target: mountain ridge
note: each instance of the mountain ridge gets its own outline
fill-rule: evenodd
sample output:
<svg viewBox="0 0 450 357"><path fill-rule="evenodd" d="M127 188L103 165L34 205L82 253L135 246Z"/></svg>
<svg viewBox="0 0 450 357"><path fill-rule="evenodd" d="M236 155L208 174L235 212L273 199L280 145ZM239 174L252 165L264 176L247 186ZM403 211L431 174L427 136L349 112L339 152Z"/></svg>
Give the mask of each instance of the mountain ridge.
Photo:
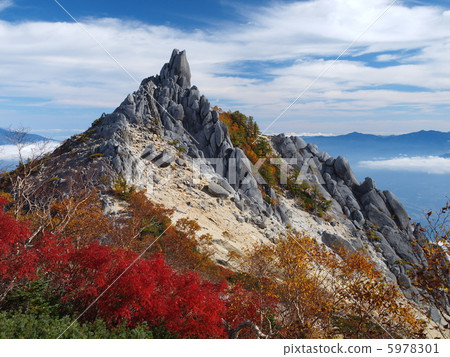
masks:
<svg viewBox="0 0 450 357"><path fill-rule="evenodd" d="M348 161L342 156L334 158L298 137L281 134L266 137L275 153L280 170L289 166L301 174L302 181L318 190L315 194L330 202L330 222L305 211L289 193L278 191L260 181L252 164L242 149L233 145L227 126L196 86L191 86L191 75L185 51L174 50L168 63L163 66L159 75L144 79L137 91L127 96L117 109L95 121L88 130L67 140L48 158L42 171L43 177L57 187L67 185L67 178L75 172L95 172L96 185L102 193L102 200L106 210L114 211L115 201L108 193L110 189L104 177L123 177L127 183L146 190L149 197L172 206L179 217L195 217L204 231L213 233L217 263L229 266L227 256L233 251L242 251L246 246L258 243L273 244L290 228L306 232L332 250L341 245L355 251L365 246L386 278L396 283L407 299L418 304L421 292L412 284L409 273L424 261L422 248L413 246L411 242L423 233L410 225L408 214L402 204L392 192L379 190L372 179L367 178L362 182L357 181ZM216 227L223 227L223 232L233 224L234 239L222 237ZM439 323L440 314L432 313Z"/></svg>
<svg viewBox="0 0 450 357"><path fill-rule="evenodd" d="M1 128L0 129L0 145L10 145L14 144L12 136L14 136L15 131L13 130L9 130ZM23 137L22 142L25 143L34 143L40 141L47 141L51 140L47 138L36 134L24 133L26 132L22 133L19 134L23 134Z"/></svg>
<svg viewBox="0 0 450 357"><path fill-rule="evenodd" d="M329 150L338 150L340 145L343 148L350 144L354 145L357 144L362 146L358 149L363 151L363 153L368 152L367 149L370 149L370 145L380 145L376 148L382 151L384 144L385 152L392 156L398 154L404 154L406 151L412 155L427 155L433 153L438 155L444 154L450 150L450 132L444 132L432 130L422 130L420 131L396 135L382 135L366 134L355 132L347 134L334 136L309 136L304 138L311 142L325 147Z"/></svg>

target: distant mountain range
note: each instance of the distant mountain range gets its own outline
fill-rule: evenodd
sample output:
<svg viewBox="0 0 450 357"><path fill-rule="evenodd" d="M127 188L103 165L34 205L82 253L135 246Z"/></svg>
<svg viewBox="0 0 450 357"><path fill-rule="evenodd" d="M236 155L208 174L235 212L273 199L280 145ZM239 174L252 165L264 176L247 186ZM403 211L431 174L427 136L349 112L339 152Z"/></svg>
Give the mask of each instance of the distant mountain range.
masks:
<svg viewBox="0 0 450 357"><path fill-rule="evenodd" d="M4 129L0 128L0 145L10 145L14 144L11 140L11 131L9 130ZM39 135L33 134L26 134L24 138L24 142L27 143L32 143L42 141L48 141L49 139Z"/></svg>
<svg viewBox="0 0 450 357"><path fill-rule="evenodd" d="M428 131L422 131L399 135L382 136L355 132L349 134L336 136L313 136L303 137L306 141L318 145L320 151L325 151L331 154L340 154L345 156L350 160L365 160L397 157L398 156L426 156L430 155L437 156L449 157L450 153L450 132Z"/></svg>
<svg viewBox="0 0 450 357"><path fill-rule="evenodd" d="M13 139L14 135L10 130L0 128L0 172L14 169L19 162L19 152L17 147L16 147ZM32 157L37 152L44 153L53 151L59 144L59 142L39 135L26 133L22 138L22 133L17 133L20 135L23 146L21 150L23 157L26 158Z"/></svg>

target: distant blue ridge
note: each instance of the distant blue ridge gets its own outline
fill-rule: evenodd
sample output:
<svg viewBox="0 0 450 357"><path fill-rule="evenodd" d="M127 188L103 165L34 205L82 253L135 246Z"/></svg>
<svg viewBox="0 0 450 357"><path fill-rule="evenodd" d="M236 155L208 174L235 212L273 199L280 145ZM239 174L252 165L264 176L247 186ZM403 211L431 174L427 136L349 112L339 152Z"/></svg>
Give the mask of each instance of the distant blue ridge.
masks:
<svg viewBox="0 0 450 357"><path fill-rule="evenodd" d="M400 155L415 156L427 156L431 155L436 156L448 155L450 152L450 132L431 131L422 131L399 135L391 135L385 136L359 133L355 132L344 135L334 136L312 136L304 137L305 141L310 142L319 146L319 151L326 151L333 155L351 156L352 160L371 160L377 157L381 157L392 158Z"/></svg>
<svg viewBox="0 0 450 357"><path fill-rule="evenodd" d="M11 132L12 131L4 129L0 128L0 145L10 145L15 144L10 140ZM27 133L24 138L24 143L32 143L42 141L47 141L51 140L47 138L39 135Z"/></svg>

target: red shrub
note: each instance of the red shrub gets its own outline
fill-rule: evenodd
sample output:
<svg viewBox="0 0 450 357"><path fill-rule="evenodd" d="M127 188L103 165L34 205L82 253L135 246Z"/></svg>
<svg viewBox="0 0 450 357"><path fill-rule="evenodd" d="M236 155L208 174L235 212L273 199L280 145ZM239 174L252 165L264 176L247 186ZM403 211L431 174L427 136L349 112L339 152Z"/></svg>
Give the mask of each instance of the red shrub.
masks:
<svg viewBox="0 0 450 357"><path fill-rule="evenodd" d="M34 279L36 276L36 269L38 261L38 256L35 249L30 248L26 246L27 241L30 237L31 233L26 224L18 222L11 216L4 212L5 199L0 199L0 286L2 292L10 290L13 285L24 279Z"/></svg>
<svg viewBox="0 0 450 357"><path fill-rule="evenodd" d="M57 273L66 277L63 283L67 292L65 300L70 302L81 312L103 292L107 290L98 301L86 313L84 318L91 320L101 317L111 324L116 324L126 319L131 327L145 320L151 325L164 327L182 337L223 337L224 331L221 320L225 307L219 296L224 287L201 280L197 274L191 272L181 274L176 272L166 264L161 256L155 256L151 259L136 259L138 255L129 251L102 246L95 243L75 251L63 268Z"/></svg>
<svg viewBox="0 0 450 357"><path fill-rule="evenodd" d="M271 316L273 316L274 312L276 311L278 300L277 298L268 294L262 295L256 291L244 287L242 283L238 283L227 290L226 303L226 315L225 319L231 328L235 328L240 323L244 321L250 321L254 323L265 333L270 333L273 327L269 325ZM256 338L256 336L248 327L239 334L239 338Z"/></svg>

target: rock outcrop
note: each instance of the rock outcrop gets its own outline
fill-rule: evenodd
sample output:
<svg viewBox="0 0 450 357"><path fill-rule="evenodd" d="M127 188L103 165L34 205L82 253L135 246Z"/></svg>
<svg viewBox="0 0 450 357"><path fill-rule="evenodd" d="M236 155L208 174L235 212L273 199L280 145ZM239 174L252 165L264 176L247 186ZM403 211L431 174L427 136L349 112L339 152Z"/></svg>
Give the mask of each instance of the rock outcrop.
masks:
<svg viewBox="0 0 450 357"><path fill-rule="evenodd" d="M271 137L273 146L282 157L293 159L292 165L300 169L305 165L312 166L305 178L310 183L319 185L320 191L325 192L324 197L333 200L334 216L341 216L341 220L347 220L353 227L353 231L358 240L345 239L325 232L322 236L322 241L332 248L341 245L352 251L361 247L361 240L365 241L374 246L375 249L381 252L383 262L396 278L408 296L417 296L417 291L412 285L406 273L407 270L413 271L413 266L420 263L422 258L421 249L410 244L414 237L406 210L394 194L388 191L380 191L371 178L367 178L359 184L347 160L340 156L335 159L324 153L320 153L315 146L307 144L301 139L297 137L287 137L283 134ZM369 231L372 238L369 239L368 235Z"/></svg>

